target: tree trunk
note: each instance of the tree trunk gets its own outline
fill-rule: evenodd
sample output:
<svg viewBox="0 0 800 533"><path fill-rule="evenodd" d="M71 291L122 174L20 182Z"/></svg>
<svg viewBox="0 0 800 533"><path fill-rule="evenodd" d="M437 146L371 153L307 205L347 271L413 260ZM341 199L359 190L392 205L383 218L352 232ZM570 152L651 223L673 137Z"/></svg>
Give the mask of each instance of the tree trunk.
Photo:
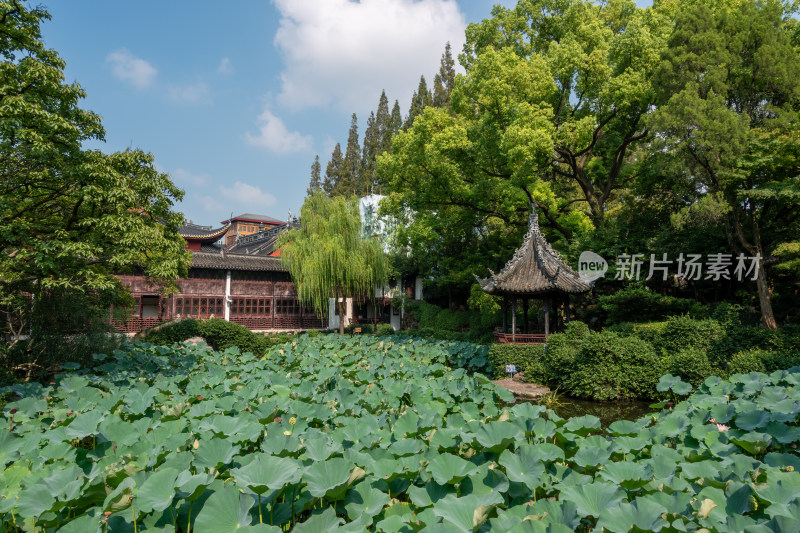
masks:
<svg viewBox="0 0 800 533"><path fill-rule="evenodd" d="M764 263L764 254L760 231L760 226L758 222L758 213L751 209L749 215L751 220L753 235L753 244L748 243L744 235L739 218L734 210L734 222L736 231L740 241L746 248L754 249L759 258L758 271L756 282L763 324L767 329L774 330L778 329L771 304L771 292Z"/></svg>
<svg viewBox="0 0 800 533"><path fill-rule="evenodd" d="M762 318L764 325L767 329L773 330L777 329L777 325L771 304L771 292L767 278L766 271L763 265L764 261L761 257L756 283L757 287Z"/></svg>

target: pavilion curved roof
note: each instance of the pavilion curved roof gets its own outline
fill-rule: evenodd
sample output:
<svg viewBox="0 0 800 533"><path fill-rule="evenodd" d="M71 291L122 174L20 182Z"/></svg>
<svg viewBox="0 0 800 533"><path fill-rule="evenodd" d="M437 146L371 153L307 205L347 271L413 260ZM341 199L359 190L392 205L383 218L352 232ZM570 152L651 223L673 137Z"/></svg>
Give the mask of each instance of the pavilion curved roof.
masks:
<svg viewBox="0 0 800 533"><path fill-rule="evenodd" d="M529 218L529 229L522 244L500 272L496 274L490 270L491 276L483 279L475 276L482 289L489 294L522 297L537 297L556 294L578 294L591 291L591 285L583 280L579 276L546 241L539 228L538 215L534 210Z"/></svg>
<svg viewBox="0 0 800 533"><path fill-rule="evenodd" d="M220 239L226 232L230 226L230 224L215 229L208 226L202 226L190 223L187 223L178 229L179 235L185 239L199 241L202 243L211 243Z"/></svg>

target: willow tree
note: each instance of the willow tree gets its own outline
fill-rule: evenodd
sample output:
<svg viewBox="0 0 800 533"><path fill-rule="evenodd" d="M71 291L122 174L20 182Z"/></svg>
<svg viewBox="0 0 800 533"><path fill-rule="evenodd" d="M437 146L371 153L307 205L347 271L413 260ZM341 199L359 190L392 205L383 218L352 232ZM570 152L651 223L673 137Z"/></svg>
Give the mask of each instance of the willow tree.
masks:
<svg viewBox="0 0 800 533"><path fill-rule="evenodd" d="M329 198L319 190L306 199L301 209L301 226L281 234L280 246L282 261L289 270L298 290L298 299L312 307L319 316L323 317L328 313L330 298L336 298L340 317L339 330L342 334L344 330L345 299L349 297L363 297L374 298L375 286L385 281L386 268L383 250L376 239L363 237L357 199L338 196Z"/></svg>

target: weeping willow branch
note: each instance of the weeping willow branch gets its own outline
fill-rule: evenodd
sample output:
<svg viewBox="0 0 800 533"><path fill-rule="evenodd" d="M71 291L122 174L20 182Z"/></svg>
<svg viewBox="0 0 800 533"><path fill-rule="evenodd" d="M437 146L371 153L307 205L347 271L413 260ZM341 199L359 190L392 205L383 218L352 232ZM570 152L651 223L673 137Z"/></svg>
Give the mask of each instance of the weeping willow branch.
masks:
<svg viewBox="0 0 800 533"><path fill-rule="evenodd" d="M340 197L328 198L323 192L317 192L306 199L301 211L302 226L281 234L279 242L283 264L288 268L297 287L299 300L311 307L318 316L324 317L328 314L330 298L363 297L374 298L375 287L386 280L386 265L384 253L376 238L363 238L357 199ZM340 331L343 331L344 321L340 319Z"/></svg>

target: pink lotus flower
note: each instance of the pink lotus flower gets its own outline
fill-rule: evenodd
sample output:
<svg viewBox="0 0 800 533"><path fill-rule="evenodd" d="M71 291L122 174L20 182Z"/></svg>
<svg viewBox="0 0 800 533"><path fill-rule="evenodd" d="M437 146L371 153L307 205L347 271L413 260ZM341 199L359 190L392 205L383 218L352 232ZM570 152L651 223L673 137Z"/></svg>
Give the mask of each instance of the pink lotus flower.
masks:
<svg viewBox="0 0 800 533"><path fill-rule="evenodd" d="M711 418L707 421L710 423L715 424L720 432L726 431L730 429L730 427L726 425L716 422L715 418Z"/></svg>

